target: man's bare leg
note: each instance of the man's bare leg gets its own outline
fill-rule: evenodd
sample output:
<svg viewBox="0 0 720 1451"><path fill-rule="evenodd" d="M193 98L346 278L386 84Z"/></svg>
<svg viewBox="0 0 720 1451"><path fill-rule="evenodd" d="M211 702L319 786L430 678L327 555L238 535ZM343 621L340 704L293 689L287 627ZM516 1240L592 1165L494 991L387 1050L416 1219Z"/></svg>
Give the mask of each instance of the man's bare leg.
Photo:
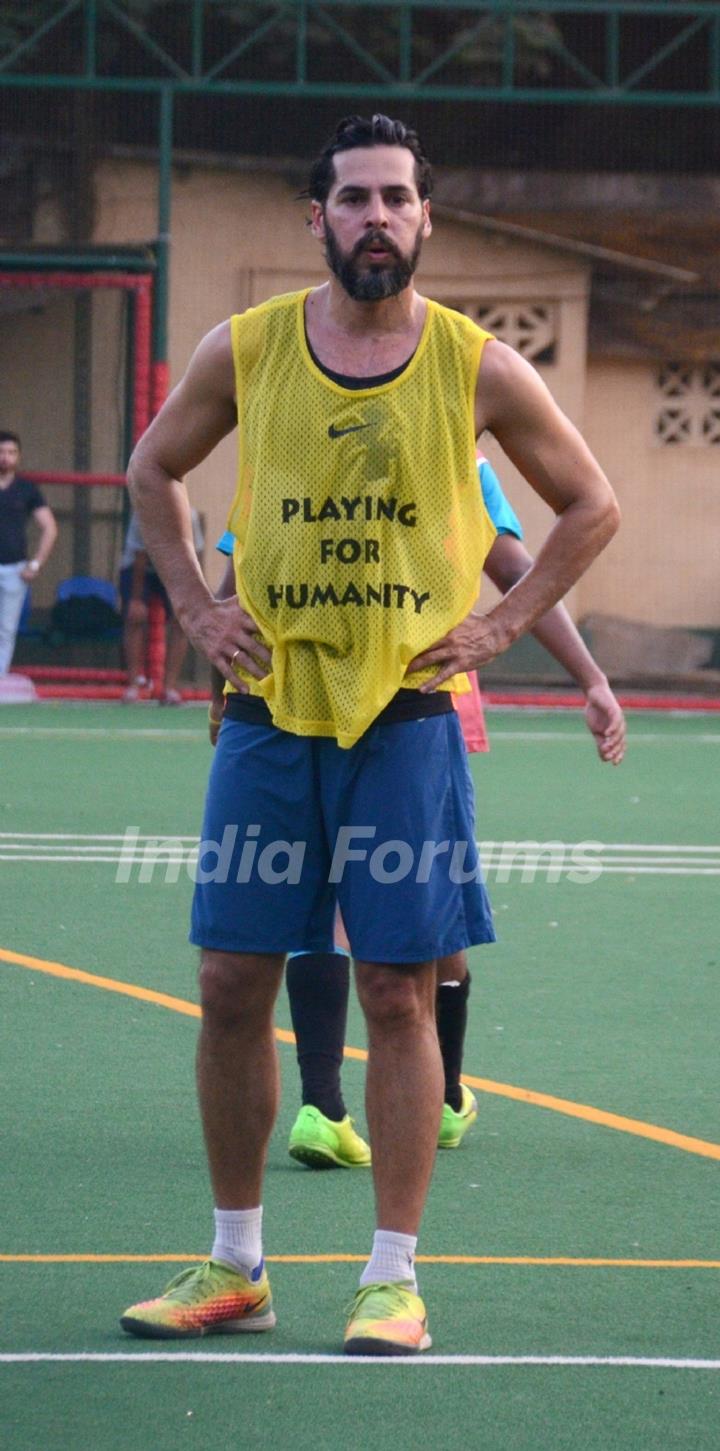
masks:
<svg viewBox="0 0 720 1451"><path fill-rule="evenodd" d="M435 1022L435 961L412 965L356 963L357 990L367 1023L369 1051L366 1090L366 1108L371 1142L378 1229L417 1236L433 1168L443 1097L443 1072Z"/></svg>
<svg viewBox="0 0 720 1451"><path fill-rule="evenodd" d="M198 1089L215 1204L215 1236L210 1259L196 1268L180 1272L159 1297L130 1306L121 1318L121 1326L132 1335L155 1338L201 1335L216 1329L262 1331L273 1328L275 1317L262 1252L262 1182L267 1146L278 1105L278 1068L273 1026L273 1007L282 975L284 956L265 956L203 951L200 976L203 1017L197 1057Z"/></svg>
<svg viewBox="0 0 720 1451"><path fill-rule="evenodd" d="M279 1103L279 1073L272 1012L282 977L284 957L203 951L200 978L203 1017L197 1053L197 1084L211 1179L217 1209L245 1210L260 1205L266 1151Z"/></svg>
<svg viewBox="0 0 720 1451"><path fill-rule="evenodd" d="M167 647L165 669L165 677L163 687L165 703L179 703L178 687L180 675L187 651L187 640L177 619L172 615L169 621L167 633Z"/></svg>
<svg viewBox="0 0 720 1451"><path fill-rule="evenodd" d="M437 971L437 986L453 981L461 984L468 975L467 958L465 950L437 959L436 967Z"/></svg>

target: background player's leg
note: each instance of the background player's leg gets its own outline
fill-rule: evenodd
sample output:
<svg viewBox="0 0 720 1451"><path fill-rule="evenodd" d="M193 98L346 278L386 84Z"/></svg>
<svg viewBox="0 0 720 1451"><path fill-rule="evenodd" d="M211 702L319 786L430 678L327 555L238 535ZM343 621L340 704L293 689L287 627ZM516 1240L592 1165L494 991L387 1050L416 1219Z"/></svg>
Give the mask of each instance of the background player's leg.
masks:
<svg viewBox="0 0 720 1451"><path fill-rule="evenodd" d="M466 953L460 952L438 960L436 1004L437 1024L445 1078L444 1104L438 1140L439 1148L457 1148L477 1116L477 1101L468 1087L459 1081L462 1069L471 979L467 966Z"/></svg>
<svg viewBox="0 0 720 1451"><path fill-rule="evenodd" d="M462 1099L460 1079L467 1022L469 989L471 981L465 953L460 952L438 961L436 1006L438 1033L445 1075L445 1102L458 1112Z"/></svg>
<svg viewBox="0 0 720 1451"><path fill-rule="evenodd" d="M166 662L163 694L160 698L162 704L177 704L181 703L179 688L180 675L187 651L187 640L177 619L172 614L168 622Z"/></svg>
<svg viewBox="0 0 720 1451"><path fill-rule="evenodd" d="M4 676L9 672L13 654L18 626L27 589L27 583L21 578L20 565L0 565L0 676Z"/></svg>
<svg viewBox="0 0 720 1451"><path fill-rule="evenodd" d="M339 1121L347 1112L342 1093L341 1075L346 1029L350 979L349 959L345 953L308 953L290 955L286 969L286 980L302 1087L302 1104L314 1106L330 1119Z"/></svg>
<svg viewBox="0 0 720 1451"><path fill-rule="evenodd" d="M355 1131L344 1102L341 1075L346 1029L350 979L349 959L345 953L307 953L292 954L287 961L286 980L302 1084L302 1107L292 1128L289 1144L290 1156L311 1168L367 1166L370 1161L370 1148Z"/></svg>

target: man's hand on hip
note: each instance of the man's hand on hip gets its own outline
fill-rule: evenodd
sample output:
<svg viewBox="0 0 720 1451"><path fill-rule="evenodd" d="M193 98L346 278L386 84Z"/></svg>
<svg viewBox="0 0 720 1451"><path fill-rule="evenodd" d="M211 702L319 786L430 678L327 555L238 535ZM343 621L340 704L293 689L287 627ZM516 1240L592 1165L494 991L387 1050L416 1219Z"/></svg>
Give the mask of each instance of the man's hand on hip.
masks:
<svg viewBox="0 0 720 1451"><path fill-rule="evenodd" d="M210 600L200 615L193 618L183 617L181 624L190 640L240 693L247 693L247 684L238 677L237 670L241 669L259 681L269 674L271 663L271 653L253 619L238 603L237 596L222 600Z"/></svg>
<svg viewBox="0 0 720 1451"><path fill-rule="evenodd" d="M419 688L424 693L430 693L455 674L479 668L493 659L507 647L508 641L490 616L472 613L445 636L414 659L408 667L408 673L438 666L438 673Z"/></svg>

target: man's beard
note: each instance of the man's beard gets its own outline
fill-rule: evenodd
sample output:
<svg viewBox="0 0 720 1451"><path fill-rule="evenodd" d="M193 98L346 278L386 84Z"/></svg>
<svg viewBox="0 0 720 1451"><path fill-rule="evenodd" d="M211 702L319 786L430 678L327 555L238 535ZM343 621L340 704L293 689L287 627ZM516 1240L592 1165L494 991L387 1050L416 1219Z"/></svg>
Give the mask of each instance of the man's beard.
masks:
<svg viewBox="0 0 720 1451"><path fill-rule="evenodd" d="M422 222L418 229L413 249L409 257L403 257L396 247L380 232L373 232L361 238L349 254L343 254L332 229L325 219L325 254L329 267L350 298L357 301L374 302L396 296L408 286L417 267L422 245ZM372 264L364 271L358 266L358 258L372 243L379 243L396 260L391 264L382 263Z"/></svg>

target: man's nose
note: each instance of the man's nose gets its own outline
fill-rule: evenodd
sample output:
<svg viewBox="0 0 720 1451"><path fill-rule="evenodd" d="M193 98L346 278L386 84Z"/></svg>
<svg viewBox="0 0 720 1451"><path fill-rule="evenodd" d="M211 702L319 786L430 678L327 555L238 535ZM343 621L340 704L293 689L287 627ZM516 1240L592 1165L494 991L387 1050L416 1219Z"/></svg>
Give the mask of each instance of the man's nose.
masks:
<svg viewBox="0 0 720 1451"><path fill-rule="evenodd" d="M365 225L368 230L375 227L382 228L388 226L388 212L383 198L381 194L370 196L365 217Z"/></svg>

